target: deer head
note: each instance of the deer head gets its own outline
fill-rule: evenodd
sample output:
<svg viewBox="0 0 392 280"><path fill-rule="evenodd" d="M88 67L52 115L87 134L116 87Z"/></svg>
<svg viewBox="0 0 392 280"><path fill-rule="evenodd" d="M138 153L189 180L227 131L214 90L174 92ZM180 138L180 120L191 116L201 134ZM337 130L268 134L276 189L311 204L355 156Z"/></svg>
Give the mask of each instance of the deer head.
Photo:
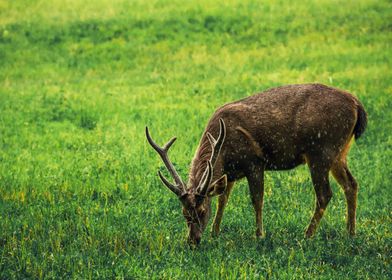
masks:
<svg viewBox="0 0 392 280"><path fill-rule="evenodd" d="M189 230L188 239L188 243L196 245L200 243L201 236L209 220L211 209L210 197L220 195L225 191L227 183L227 176L223 175L217 180L212 182L214 171L214 167L218 157L225 138L226 132L225 124L223 120L219 118L220 130L218 138L216 140L208 131L206 135L211 145L212 151L201 179L197 182L187 186L176 171L168 156L168 151L177 138L174 137L162 147L158 146L152 139L149 132L148 127L146 127L146 135L147 139L150 144L160 156L163 162L174 180L174 184L164 177L162 173L158 170L158 175L164 185L178 197L181 202L183 207L182 211Z"/></svg>

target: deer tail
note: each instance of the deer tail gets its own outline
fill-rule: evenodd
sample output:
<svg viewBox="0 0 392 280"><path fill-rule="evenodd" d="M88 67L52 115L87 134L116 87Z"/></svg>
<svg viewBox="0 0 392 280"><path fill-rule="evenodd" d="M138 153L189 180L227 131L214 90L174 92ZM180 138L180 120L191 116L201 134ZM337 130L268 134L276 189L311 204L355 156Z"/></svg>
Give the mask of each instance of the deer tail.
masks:
<svg viewBox="0 0 392 280"><path fill-rule="evenodd" d="M353 133L354 133L355 139L358 139L364 132L366 128L367 124L367 114L363 106L360 102L357 102L357 121L355 125Z"/></svg>

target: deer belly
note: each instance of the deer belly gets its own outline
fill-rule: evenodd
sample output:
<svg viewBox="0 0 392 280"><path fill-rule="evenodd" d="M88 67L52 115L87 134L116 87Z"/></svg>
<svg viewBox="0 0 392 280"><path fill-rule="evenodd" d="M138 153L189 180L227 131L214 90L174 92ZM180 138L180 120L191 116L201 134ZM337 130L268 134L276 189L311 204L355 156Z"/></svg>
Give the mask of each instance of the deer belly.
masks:
<svg viewBox="0 0 392 280"><path fill-rule="evenodd" d="M280 156L275 155L275 156L265 158L265 169L268 170L287 170L292 169L306 162L304 155L291 155L293 156L287 155Z"/></svg>

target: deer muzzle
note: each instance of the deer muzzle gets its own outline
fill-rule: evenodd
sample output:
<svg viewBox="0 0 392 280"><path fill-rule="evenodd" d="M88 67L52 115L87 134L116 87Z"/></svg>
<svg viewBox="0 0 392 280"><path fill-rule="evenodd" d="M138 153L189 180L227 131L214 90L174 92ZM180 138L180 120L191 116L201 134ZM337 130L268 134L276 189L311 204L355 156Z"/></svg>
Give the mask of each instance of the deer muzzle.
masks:
<svg viewBox="0 0 392 280"><path fill-rule="evenodd" d="M199 245L201 240L202 232L196 225L191 225L187 241L188 241L188 244L191 245L195 246Z"/></svg>

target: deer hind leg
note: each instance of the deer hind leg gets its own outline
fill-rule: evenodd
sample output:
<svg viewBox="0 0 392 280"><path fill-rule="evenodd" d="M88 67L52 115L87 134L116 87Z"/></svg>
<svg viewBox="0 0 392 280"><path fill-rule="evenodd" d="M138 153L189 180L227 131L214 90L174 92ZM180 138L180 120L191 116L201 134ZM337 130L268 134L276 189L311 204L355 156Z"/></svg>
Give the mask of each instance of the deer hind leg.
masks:
<svg viewBox="0 0 392 280"><path fill-rule="evenodd" d="M323 161L316 161L318 163L314 163L308 162L310 170L311 176L315 191L316 195L316 202L314 214L308 227L305 234L308 238L313 236L316 230L329 202L332 197L332 190L331 190L328 177L329 169L321 164L317 164L321 162Z"/></svg>
<svg viewBox="0 0 392 280"><path fill-rule="evenodd" d="M234 185L234 182L228 182L225 192L225 193L218 197L218 202L216 214L213 222L212 229L212 235L215 236L219 235L220 230L220 226L222 219L225 207L227 203L232 189Z"/></svg>
<svg viewBox="0 0 392 280"><path fill-rule="evenodd" d="M357 199L358 185L355 179L349 170L345 159L338 160L340 161L335 162L331 169L332 174L336 180L343 189L345 194L347 205L347 229L350 235L355 235L356 211Z"/></svg>
<svg viewBox="0 0 392 280"><path fill-rule="evenodd" d="M260 237L264 236L262 216L263 203L264 191L264 179L263 168L255 168L246 176L248 181L250 192L251 198L255 213L256 219L256 237Z"/></svg>

